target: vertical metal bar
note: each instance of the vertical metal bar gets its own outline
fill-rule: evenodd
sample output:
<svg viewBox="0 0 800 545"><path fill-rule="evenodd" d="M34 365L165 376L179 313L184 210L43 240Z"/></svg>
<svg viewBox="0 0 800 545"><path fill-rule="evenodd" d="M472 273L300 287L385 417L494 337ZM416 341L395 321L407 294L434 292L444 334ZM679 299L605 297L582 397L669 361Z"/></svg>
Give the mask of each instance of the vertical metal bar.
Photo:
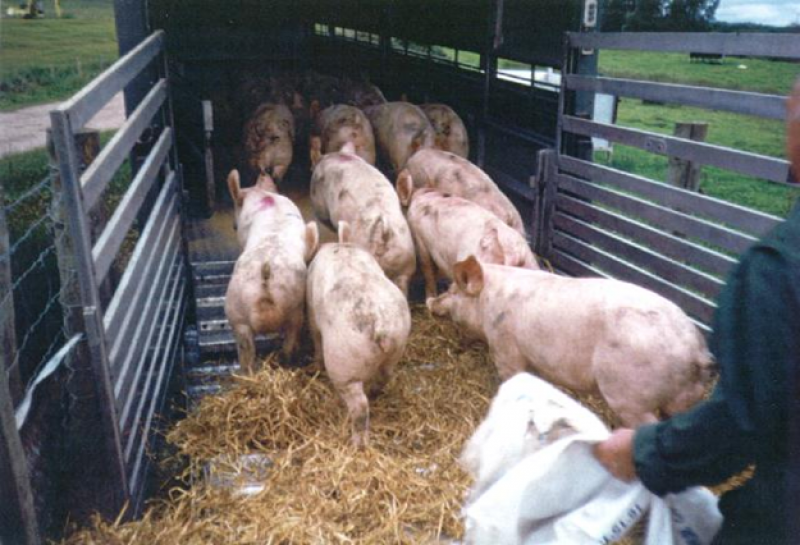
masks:
<svg viewBox="0 0 800 545"><path fill-rule="evenodd" d="M35 545L41 543L27 463L16 424L5 370L0 368L0 499L0 543L24 543L28 545Z"/></svg>
<svg viewBox="0 0 800 545"><path fill-rule="evenodd" d="M568 115L567 109L568 107L567 93L569 92L566 86L567 75L571 75L572 71L571 63L572 55L572 47L569 35L565 33L564 38L563 53L563 57L561 69L561 76L558 106L557 126L556 137L556 144L555 148L557 153L561 154L565 153L566 145L564 137L562 120L564 115Z"/></svg>
<svg viewBox="0 0 800 545"><path fill-rule="evenodd" d="M478 131L478 142L476 160L479 167L484 168L485 163L487 122L489 117L489 104L492 82L496 75L497 61L495 50L497 41L502 34L502 16L503 4L502 0L493 0L493 16L490 21L484 54L480 58L484 68L484 77L482 95L481 116Z"/></svg>
<svg viewBox="0 0 800 545"><path fill-rule="evenodd" d="M537 242L537 253L545 259L552 260L553 220L555 209L555 202L557 194L557 153L553 150L543 150L540 154L539 160L544 162L541 169L544 184L543 190L542 204L540 216L540 232Z"/></svg>
<svg viewBox="0 0 800 545"><path fill-rule="evenodd" d="M79 282L83 320L86 332L90 358L96 384L104 445L110 458L109 468L110 480L105 491L110 504L98 505L98 510L115 515L129 498L129 494L121 446L117 414L114 401L99 298L94 269L90 228L87 214L84 209L81 190L78 157L68 112L57 110L50 113L54 141L63 187L63 198L68 210L69 229L74 243L75 263Z"/></svg>
<svg viewBox="0 0 800 545"><path fill-rule="evenodd" d="M10 243L5 211L3 182L0 178L0 372L6 375L8 379L8 386L12 403L16 406L22 395L22 382L18 363L15 364L17 349L14 302L12 286L11 253Z"/></svg>

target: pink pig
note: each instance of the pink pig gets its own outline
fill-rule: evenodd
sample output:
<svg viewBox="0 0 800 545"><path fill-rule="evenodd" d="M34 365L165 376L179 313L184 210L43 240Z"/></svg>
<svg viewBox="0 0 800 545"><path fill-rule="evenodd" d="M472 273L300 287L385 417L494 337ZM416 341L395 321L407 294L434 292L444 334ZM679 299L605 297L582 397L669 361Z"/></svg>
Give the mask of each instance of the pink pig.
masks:
<svg viewBox="0 0 800 545"><path fill-rule="evenodd" d="M426 298L436 296L436 267L449 278L453 277L453 264L473 255L483 263L492 263L538 270L536 259L526 239L490 212L471 201L429 189L418 189L414 193L406 215L413 235L425 281Z"/></svg>
<svg viewBox="0 0 800 545"><path fill-rule="evenodd" d="M249 166L256 171L269 174L279 182L283 179L293 159L293 146L295 134L295 125L293 116L289 108L284 104L265 103L258 108L246 123L244 131L244 147Z"/></svg>
<svg viewBox="0 0 800 545"><path fill-rule="evenodd" d="M434 143L434 133L431 124L423 111L415 105L405 102L391 102L369 107L365 109L373 128L378 149L383 161L391 165L395 173L399 172L405 165L408 160L417 150L432 147Z"/></svg>
<svg viewBox="0 0 800 545"><path fill-rule="evenodd" d="M375 143L372 127L368 118L362 111L355 107L347 105L335 105L317 113L312 112L316 117L310 140L310 156L312 168L318 163L324 154L339 151L348 143L353 143L355 153L370 164L374 165L376 160Z"/></svg>
<svg viewBox="0 0 800 545"><path fill-rule="evenodd" d="M451 152L466 159L469 155L469 137L465 126L462 120L454 110L445 104L422 104L420 107L430 121L435 133L434 142L434 148L441 150Z"/></svg>
<svg viewBox="0 0 800 545"><path fill-rule="evenodd" d="M343 151L325 155L314 169L311 180L310 195L313 208L317 219L333 227L341 221L346 221L350 225L353 243L367 250L375 257L389 279L396 283L403 293L407 293L408 283L416 268L416 258L411 233L392 185L380 171L353 153L352 143L346 145Z"/></svg>
<svg viewBox="0 0 800 545"><path fill-rule="evenodd" d="M291 200L274 192L274 182L266 175L260 176L256 186L241 190L238 171L233 170L228 177L229 190L234 202L238 237L243 250L235 265L225 298L225 311L236 341L239 360L243 373L253 372L255 360L255 335L282 330L285 335L282 356L290 359L296 348L304 317L306 266L318 245L318 230L315 222L305 224L298 209Z"/></svg>
<svg viewBox="0 0 800 545"><path fill-rule="evenodd" d="M470 200L490 211L524 236L525 232L521 216L513 204L484 171L467 160L452 153L434 149L423 149L414 154L408 161L404 169L399 173L396 184L402 203L406 205L411 194L409 188L429 187Z"/></svg>
<svg viewBox="0 0 800 545"><path fill-rule="evenodd" d="M683 311L670 301L642 287L611 279L565 277L545 272L481 263L472 256L454 266L454 282L447 293L427 300L427 306L435 315L448 316L469 333L485 340L502 380L524 371L534 371L554 384L585 392L599 391L624 425L630 427L657 421L659 412L669 415L686 410L701 400L715 375L715 365L701 333Z"/></svg>
<svg viewBox="0 0 800 545"><path fill-rule="evenodd" d="M410 311L404 294L386 277L373 256L358 246L349 242L349 227L342 221L339 225L339 243L324 243L308 269L307 294L309 325L315 349L315 363L324 367L334 386L346 404L353 427L353 442L357 445L367 444L369 429L369 407L367 392L370 396L380 393L390 378L394 366L402 357L411 327Z"/></svg>

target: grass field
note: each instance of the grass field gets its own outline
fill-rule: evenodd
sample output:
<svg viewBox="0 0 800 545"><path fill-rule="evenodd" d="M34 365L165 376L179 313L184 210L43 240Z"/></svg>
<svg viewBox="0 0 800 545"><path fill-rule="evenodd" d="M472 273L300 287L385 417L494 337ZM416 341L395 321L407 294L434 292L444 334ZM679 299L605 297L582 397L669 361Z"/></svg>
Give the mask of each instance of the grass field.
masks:
<svg viewBox="0 0 800 545"><path fill-rule="evenodd" d="M45 1L45 18L29 20L5 17L0 20L0 110L11 110L26 106L65 98L79 89L117 58L117 47L113 13L113 2L109 0L62 0L63 19L55 18L52 1Z"/></svg>
<svg viewBox="0 0 800 545"><path fill-rule="evenodd" d="M782 95L788 94L796 77L800 74L800 64L754 59L728 58L721 64L689 63L687 55L607 51L600 54L600 73L609 76L727 88ZM707 142L759 154L781 158L785 157L785 128L783 122L730 113L673 105L645 104L638 100L624 99L619 103L617 124L672 135L676 122L704 122L709 124ZM775 184L716 168L704 167L701 176L701 189L705 194L780 216L786 216L800 193L800 189ZM615 145L612 159L598 156L598 160L619 169L664 181L667 173L667 158L630 147Z"/></svg>

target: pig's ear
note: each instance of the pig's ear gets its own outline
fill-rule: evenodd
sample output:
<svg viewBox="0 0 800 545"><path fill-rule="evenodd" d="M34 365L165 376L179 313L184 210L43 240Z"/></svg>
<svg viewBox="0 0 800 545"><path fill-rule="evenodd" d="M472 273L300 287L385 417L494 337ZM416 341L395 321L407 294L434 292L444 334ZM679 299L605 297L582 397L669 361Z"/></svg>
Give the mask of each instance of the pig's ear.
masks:
<svg viewBox="0 0 800 545"><path fill-rule="evenodd" d="M499 233L497 227L492 225L487 225L480 241L480 246L482 259L487 262L501 264L505 264L505 254L499 238Z"/></svg>
<svg viewBox="0 0 800 545"><path fill-rule="evenodd" d="M800 79L798 79L794 87L792 94L787 102L787 156L791 163L795 179L800 181Z"/></svg>
<svg viewBox="0 0 800 545"><path fill-rule="evenodd" d="M351 233L350 231L350 227L348 223L341 220L338 224L338 239L339 243L346 243L350 242Z"/></svg>
<svg viewBox="0 0 800 545"><path fill-rule="evenodd" d="M396 189L400 202L404 206L408 206L410 203L414 188L413 179L410 173L407 169L403 169L399 174L396 183Z"/></svg>
<svg viewBox="0 0 800 545"><path fill-rule="evenodd" d="M484 284L484 279L482 267L479 261L473 256L469 256L468 258L455 264L453 270L454 278L459 288L466 292L469 296L477 296L482 291Z"/></svg>
<svg viewBox="0 0 800 545"><path fill-rule="evenodd" d="M320 136L312 136L309 141L310 155L310 159L312 170L318 164L322 157L322 142Z"/></svg>
<svg viewBox="0 0 800 545"><path fill-rule="evenodd" d="M244 196L240 186L240 178L238 170L234 169L229 173L227 180L229 191L233 201L237 206L241 206Z"/></svg>
<svg viewBox="0 0 800 545"><path fill-rule="evenodd" d="M305 258L306 264L310 262L314 256L319 246L319 231L316 222L311 221L306 224L305 240L306 244L306 249Z"/></svg>

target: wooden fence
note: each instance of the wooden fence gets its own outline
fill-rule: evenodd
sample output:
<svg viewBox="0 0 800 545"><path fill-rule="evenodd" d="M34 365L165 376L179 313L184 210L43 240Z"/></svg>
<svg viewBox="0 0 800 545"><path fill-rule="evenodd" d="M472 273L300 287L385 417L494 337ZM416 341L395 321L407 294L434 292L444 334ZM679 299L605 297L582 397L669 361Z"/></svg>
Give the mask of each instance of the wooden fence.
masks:
<svg viewBox="0 0 800 545"><path fill-rule="evenodd" d="M791 59L800 58L800 44L792 35L663 33L568 33L556 150L541 151L535 190L538 201L535 218L536 250L558 270L574 275L598 275L616 277L643 285L678 303L703 329L709 330L715 306L714 301L738 255L781 220L777 217L595 163L577 156L575 141L597 137L652 153L725 169L782 185L790 181L789 165L786 160L662 134L592 121L576 109L581 99L596 93L725 111L771 119L784 119L784 96L581 74L579 58L588 51L607 49L647 51L695 52Z"/></svg>

